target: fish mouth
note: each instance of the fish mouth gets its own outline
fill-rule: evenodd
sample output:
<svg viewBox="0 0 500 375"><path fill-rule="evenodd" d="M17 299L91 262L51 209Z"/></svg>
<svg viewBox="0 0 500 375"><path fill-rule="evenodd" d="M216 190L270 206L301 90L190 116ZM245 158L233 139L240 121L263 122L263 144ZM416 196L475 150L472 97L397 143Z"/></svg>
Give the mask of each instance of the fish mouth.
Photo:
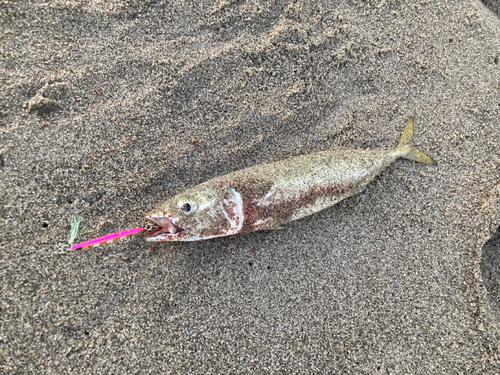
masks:
<svg viewBox="0 0 500 375"><path fill-rule="evenodd" d="M184 229L174 224L171 218L165 215L150 215L145 218L149 223L152 228L145 236L145 240L149 242L174 241L179 239Z"/></svg>

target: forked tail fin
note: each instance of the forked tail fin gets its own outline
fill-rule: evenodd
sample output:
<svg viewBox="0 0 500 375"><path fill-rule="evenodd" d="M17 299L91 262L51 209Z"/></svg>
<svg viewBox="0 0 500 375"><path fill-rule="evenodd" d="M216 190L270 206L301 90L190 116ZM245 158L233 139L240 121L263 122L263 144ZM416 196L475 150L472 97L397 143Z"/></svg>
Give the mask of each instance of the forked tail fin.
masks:
<svg viewBox="0 0 500 375"><path fill-rule="evenodd" d="M437 164L434 160L422 151L417 148L413 146L413 138L414 132L413 119L409 119L407 123L398 145L398 150L400 150L402 154L401 157L418 162L428 164Z"/></svg>

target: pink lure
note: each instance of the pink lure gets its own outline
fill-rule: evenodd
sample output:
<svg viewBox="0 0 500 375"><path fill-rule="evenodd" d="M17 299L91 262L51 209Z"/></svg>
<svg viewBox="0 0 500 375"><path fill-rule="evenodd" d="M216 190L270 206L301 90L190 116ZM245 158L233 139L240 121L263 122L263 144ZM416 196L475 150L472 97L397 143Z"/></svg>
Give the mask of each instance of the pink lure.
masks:
<svg viewBox="0 0 500 375"><path fill-rule="evenodd" d="M136 228L133 229L122 231L97 238L71 246L73 251L80 248L96 247L107 243L114 242L127 237L131 236L140 232L146 228Z"/></svg>

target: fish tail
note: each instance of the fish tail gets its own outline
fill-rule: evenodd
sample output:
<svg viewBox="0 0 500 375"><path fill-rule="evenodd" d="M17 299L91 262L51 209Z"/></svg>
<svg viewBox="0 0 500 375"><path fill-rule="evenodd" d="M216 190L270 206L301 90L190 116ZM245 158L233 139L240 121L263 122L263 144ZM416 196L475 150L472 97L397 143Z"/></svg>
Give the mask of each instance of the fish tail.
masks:
<svg viewBox="0 0 500 375"><path fill-rule="evenodd" d="M397 149L401 152L401 157L418 162L426 164L437 164L434 160L422 151L417 148L413 146L414 129L413 122L413 118L409 119L403 132Z"/></svg>

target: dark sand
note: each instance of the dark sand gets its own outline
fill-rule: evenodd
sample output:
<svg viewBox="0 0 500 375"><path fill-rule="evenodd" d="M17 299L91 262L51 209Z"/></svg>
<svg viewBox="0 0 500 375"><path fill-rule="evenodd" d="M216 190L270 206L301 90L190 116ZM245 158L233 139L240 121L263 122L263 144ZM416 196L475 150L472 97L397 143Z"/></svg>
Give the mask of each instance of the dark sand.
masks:
<svg viewBox="0 0 500 375"><path fill-rule="evenodd" d="M184 2L138 1L120 2L55 0L48 2L5 2L1 3L0 193L2 197L0 267L0 369L5 373L212 373L492 374L500 372L498 283L498 247L487 255L495 264L481 266L483 246L500 224L500 19L480 2L436 1L250 1ZM140 236L104 247L73 253L68 251L70 208L86 218L94 232L84 234L82 240L141 225L143 215L161 201L191 185L250 165L339 146L372 148L395 147L408 117L415 116L416 144L439 162L436 167L400 160L387 169L365 192L311 217L289 224L283 229L193 243L161 244L150 251Z"/></svg>

